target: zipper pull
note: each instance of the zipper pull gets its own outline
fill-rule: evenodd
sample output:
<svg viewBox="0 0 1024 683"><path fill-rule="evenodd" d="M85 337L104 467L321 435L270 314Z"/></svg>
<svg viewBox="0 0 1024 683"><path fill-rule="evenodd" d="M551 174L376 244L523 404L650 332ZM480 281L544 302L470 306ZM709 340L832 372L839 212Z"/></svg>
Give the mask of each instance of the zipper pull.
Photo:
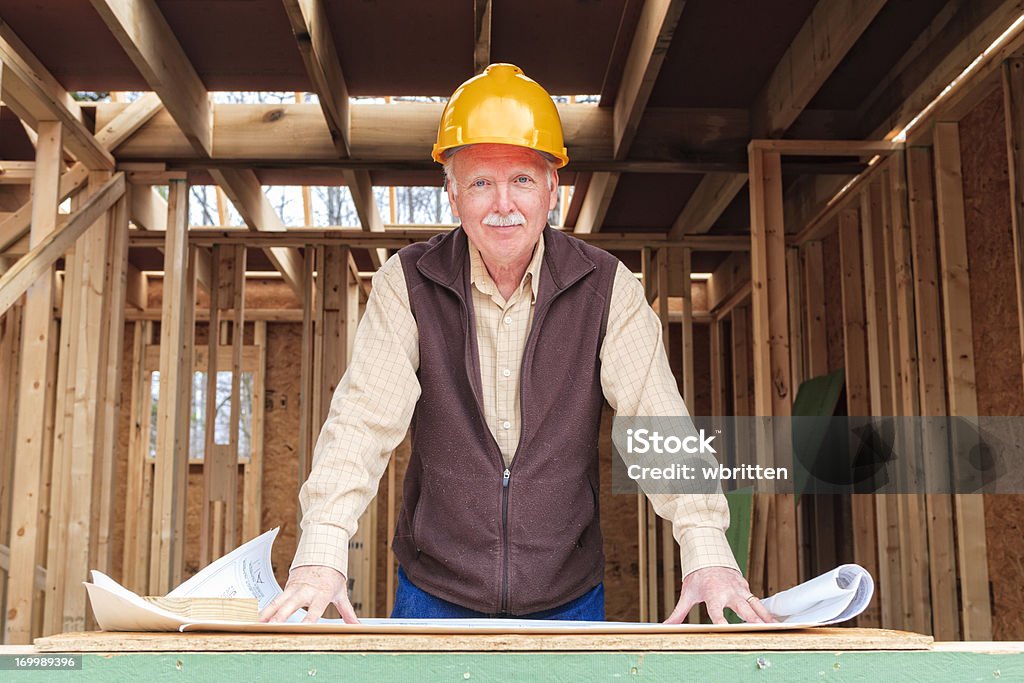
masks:
<svg viewBox="0 0 1024 683"><path fill-rule="evenodd" d="M503 473L502 486L504 488L508 488L511 473L509 468L505 468Z"/></svg>

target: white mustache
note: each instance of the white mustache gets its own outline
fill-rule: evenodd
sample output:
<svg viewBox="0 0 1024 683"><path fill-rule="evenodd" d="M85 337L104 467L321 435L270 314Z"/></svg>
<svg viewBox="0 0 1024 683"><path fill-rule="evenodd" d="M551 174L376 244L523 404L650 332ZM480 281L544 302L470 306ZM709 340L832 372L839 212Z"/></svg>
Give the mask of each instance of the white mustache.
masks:
<svg viewBox="0 0 1024 683"><path fill-rule="evenodd" d="M497 213L491 213L484 217L482 221L484 225L495 227L506 227L516 225L525 224L525 218L520 211L514 211L505 215Z"/></svg>

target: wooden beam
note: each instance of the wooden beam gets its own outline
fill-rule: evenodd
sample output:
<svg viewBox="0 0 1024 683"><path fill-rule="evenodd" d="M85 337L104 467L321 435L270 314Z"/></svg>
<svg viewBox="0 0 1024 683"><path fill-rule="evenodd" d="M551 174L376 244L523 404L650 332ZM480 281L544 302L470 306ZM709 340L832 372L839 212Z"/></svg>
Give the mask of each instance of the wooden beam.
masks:
<svg viewBox="0 0 1024 683"><path fill-rule="evenodd" d="M819 0L793 40L755 100L751 115L752 138L780 137L793 123L847 54L884 4L886 0ZM703 179L669 232L674 238L687 234L707 232L747 181L744 174L710 174Z"/></svg>
<svg viewBox="0 0 1024 683"><path fill-rule="evenodd" d="M1017 297L1017 314L1021 355L1019 365L1024 373L1024 59L1016 58L1006 62L1003 68L1002 76L1007 148L1008 158L1012 224L1012 234L1015 266L1014 275Z"/></svg>
<svg viewBox="0 0 1024 683"><path fill-rule="evenodd" d="M574 233L579 234L586 234L598 232L603 224L613 196L620 177L620 173L614 172L597 172L592 174L584 199L577 218Z"/></svg>
<svg viewBox="0 0 1024 683"><path fill-rule="evenodd" d="M169 211L165 253L165 275L163 285L163 315L161 321L160 364L160 387L157 414L157 447L154 483L149 590L155 594L164 594L180 582L183 569L184 515L188 453L189 401L191 386L194 327L192 317L194 305L194 272L191 266L186 236L188 187L185 182L175 181L169 187Z"/></svg>
<svg viewBox="0 0 1024 683"><path fill-rule="evenodd" d="M99 142L83 124L81 110L76 102L16 35L9 24L0 19L0 59L4 64L4 75L2 85L2 99L22 120L37 130L40 121L60 121L65 129L64 143L75 158L90 168L113 170L115 165L114 158Z"/></svg>
<svg viewBox="0 0 1024 683"><path fill-rule="evenodd" d="M250 247L271 247L342 244L352 247L374 248L379 247L399 248L418 241L424 241L451 230L454 226L424 226L415 228L396 226L393 230L386 225L384 233L368 233L359 228L333 227L311 229L299 228L255 232L242 228L193 228L188 231L190 243L199 246L211 246L217 244L244 244ZM688 248L694 251L750 251L750 238L742 235L699 235L673 241L665 240L665 233L598 233L579 236L582 240L605 249L639 250L647 246L675 248ZM159 233L151 234L147 231L132 231L130 242L132 246L159 247L162 237Z"/></svg>
<svg viewBox="0 0 1024 683"><path fill-rule="evenodd" d="M978 414L969 269L960 149L959 124L952 122L940 122L935 125L934 152L942 302L945 339L944 344L949 415L973 416ZM957 561L959 576L962 637L966 640L991 640L992 624L985 518L984 496L957 493L954 497Z"/></svg>
<svg viewBox="0 0 1024 683"><path fill-rule="evenodd" d="M125 184L123 172L115 175L72 216L61 230L49 234L34 247L0 278L0 312L6 311L32 284L41 274L45 273L92 224L124 194Z"/></svg>
<svg viewBox="0 0 1024 683"><path fill-rule="evenodd" d="M339 155L344 158L351 156L350 133L349 94L331 31L323 0L282 0L302 57L328 127L333 145Z"/></svg>
<svg viewBox="0 0 1024 683"><path fill-rule="evenodd" d="M113 151L134 134L164 107L157 93L148 92L130 104L125 110L109 123L98 130L95 135L96 139L106 150Z"/></svg>
<svg viewBox="0 0 1024 683"><path fill-rule="evenodd" d="M738 291L750 282L750 255L743 253L732 253L727 257L716 267L707 283L707 307L710 312L715 313Z"/></svg>
<svg viewBox="0 0 1024 683"><path fill-rule="evenodd" d="M679 239L685 235L707 233L716 221L747 182L747 174L719 172L706 174L696 188L670 229L670 239Z"/></svg>
<svg viewBox="0 0 1024 683"><path fill-rule="evenodd" d="M6 161L0 161L0 185L7 184L16 184L25 185L30 184L34 173L34 161Z"/></svg>
<svg viewBox="0 0 1024 683"><path fill-rule="evenodd" d="M780 137L792 124L846 56L885 4L887 0L822 0L817 3L756 99L752 113L752 125L757 137Z"/></svg>
<svg viewBox="0 0 1024 683"><path fill-rule="evenodd" d="M211 170L212 176L229 197L250 230L260 232L282 232L286 229L280 217L263 192L259 181L254 172L248 169L234 170L235 169ZM297 296L302 296L301 285L301 257L297 249L290 247L272 247L265 249L265 253Z"/></svg>
<svg viewBox="0 0 1024 683"><path fill-rule="evenodd" d="M21 363L13 473L10 521L10 562L6 585L7 605L4 642L15 644L31 643L33 611L35 604L34 573L38 539L37 517L40 504L42 462L48 455L44 450L44 424L49 366L53 362L52 307L52 275L50 262L45 267L26 274L24 287L11 299L11 303L28 290L24 307L20 359ZM31 239L35 251L55 234L59 187L59 175L62 164L62 124L55 121L43 121L38 124L40 136L36 154L36 173L33 185L34 203ZM0 279L0 292L14 291L2 285L16 268L17 264ZM10 304L0 309L6 311Z"/></svg>
<svg viewBox="0 0 1024 683"><path fill-rule="evenodd" d="M474 0L474 24L475 32L474 47L474 74L480 74L490 64L491 56L492 10L492 0Z"/></svg>
<svg viewBox="0 0 1024 683"><path fill-rule="evenodd" d="M635 136L655 82L671 42L686 0L646 0L640 14L623 70L623 76L615 99L613 127L613 156L617 159L625 159Z"/></svg>
<svg viewBox="0 0 1024 683"><path fill-rule="evenodd" d="M93 6L152 90L157 94L194 150L206 156L213 155L212 112L206 87L202 82L154 0L92 0Z"/></svg>
<svg viewBox="0 0 1024 683"><path fill-rule="evenodd" d="M170 112L163 109L117 149L118 163L150 162L154 159L173 161L178 168L186 164L272 166L291 163L367 169L392 168L436 169L429 155L443 107L442 103L398 102L387 104L361 104L351 110L351 159L340 158L318 103L263 103L212 103L214 151L213 159L197 152L184 137ZM692 172L716 168L741 169L743 160L738 153L752 136L746 109L648 107L630 152L636 157L616 161L612 151L613 111L607 108L556 103L567 145L572 151L572 170L629 170L643 172ZM101 128L129 105L114 103L94 104L97 127Z"/></svg>

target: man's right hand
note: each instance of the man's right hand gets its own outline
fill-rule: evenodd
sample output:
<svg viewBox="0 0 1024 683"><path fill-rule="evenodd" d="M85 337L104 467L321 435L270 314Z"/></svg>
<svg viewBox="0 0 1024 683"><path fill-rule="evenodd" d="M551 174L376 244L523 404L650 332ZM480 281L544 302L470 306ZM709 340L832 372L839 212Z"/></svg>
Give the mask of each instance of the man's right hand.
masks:
<svg viewBox="0 0 1024 683"><path fill-rule="evenodd" d="M297 567L291 570L287 583L282 593L262 610L260 616L261 622L283 623L300 608L307 607L307 614L302 623L317 623L329 604L334 603L345 623L359 623L347 594L347 580L344 575L331 567L315 565Z"/></svg>

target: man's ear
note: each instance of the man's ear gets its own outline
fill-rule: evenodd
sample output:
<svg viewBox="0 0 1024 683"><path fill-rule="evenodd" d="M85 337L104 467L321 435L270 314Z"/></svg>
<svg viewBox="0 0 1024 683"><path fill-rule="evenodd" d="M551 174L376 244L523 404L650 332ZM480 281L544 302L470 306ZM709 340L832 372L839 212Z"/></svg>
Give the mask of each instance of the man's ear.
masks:
<svg viewBox="0 0 1024 683"><path fill-rule="evenodd" d="M445 188L453 217L456 218L460 218L458 208L455 199L455 193L453 189L453 182L452 178L446 175L445 178Z"/></svg>
<svg viewBox="0 0 1024 683"><path fill-rule="evenodd" d="M558 199L559 181L557 169L552 169L551 173L552 175L552 182L551 195L549 201L549 212L555 209Z"/></svg>

